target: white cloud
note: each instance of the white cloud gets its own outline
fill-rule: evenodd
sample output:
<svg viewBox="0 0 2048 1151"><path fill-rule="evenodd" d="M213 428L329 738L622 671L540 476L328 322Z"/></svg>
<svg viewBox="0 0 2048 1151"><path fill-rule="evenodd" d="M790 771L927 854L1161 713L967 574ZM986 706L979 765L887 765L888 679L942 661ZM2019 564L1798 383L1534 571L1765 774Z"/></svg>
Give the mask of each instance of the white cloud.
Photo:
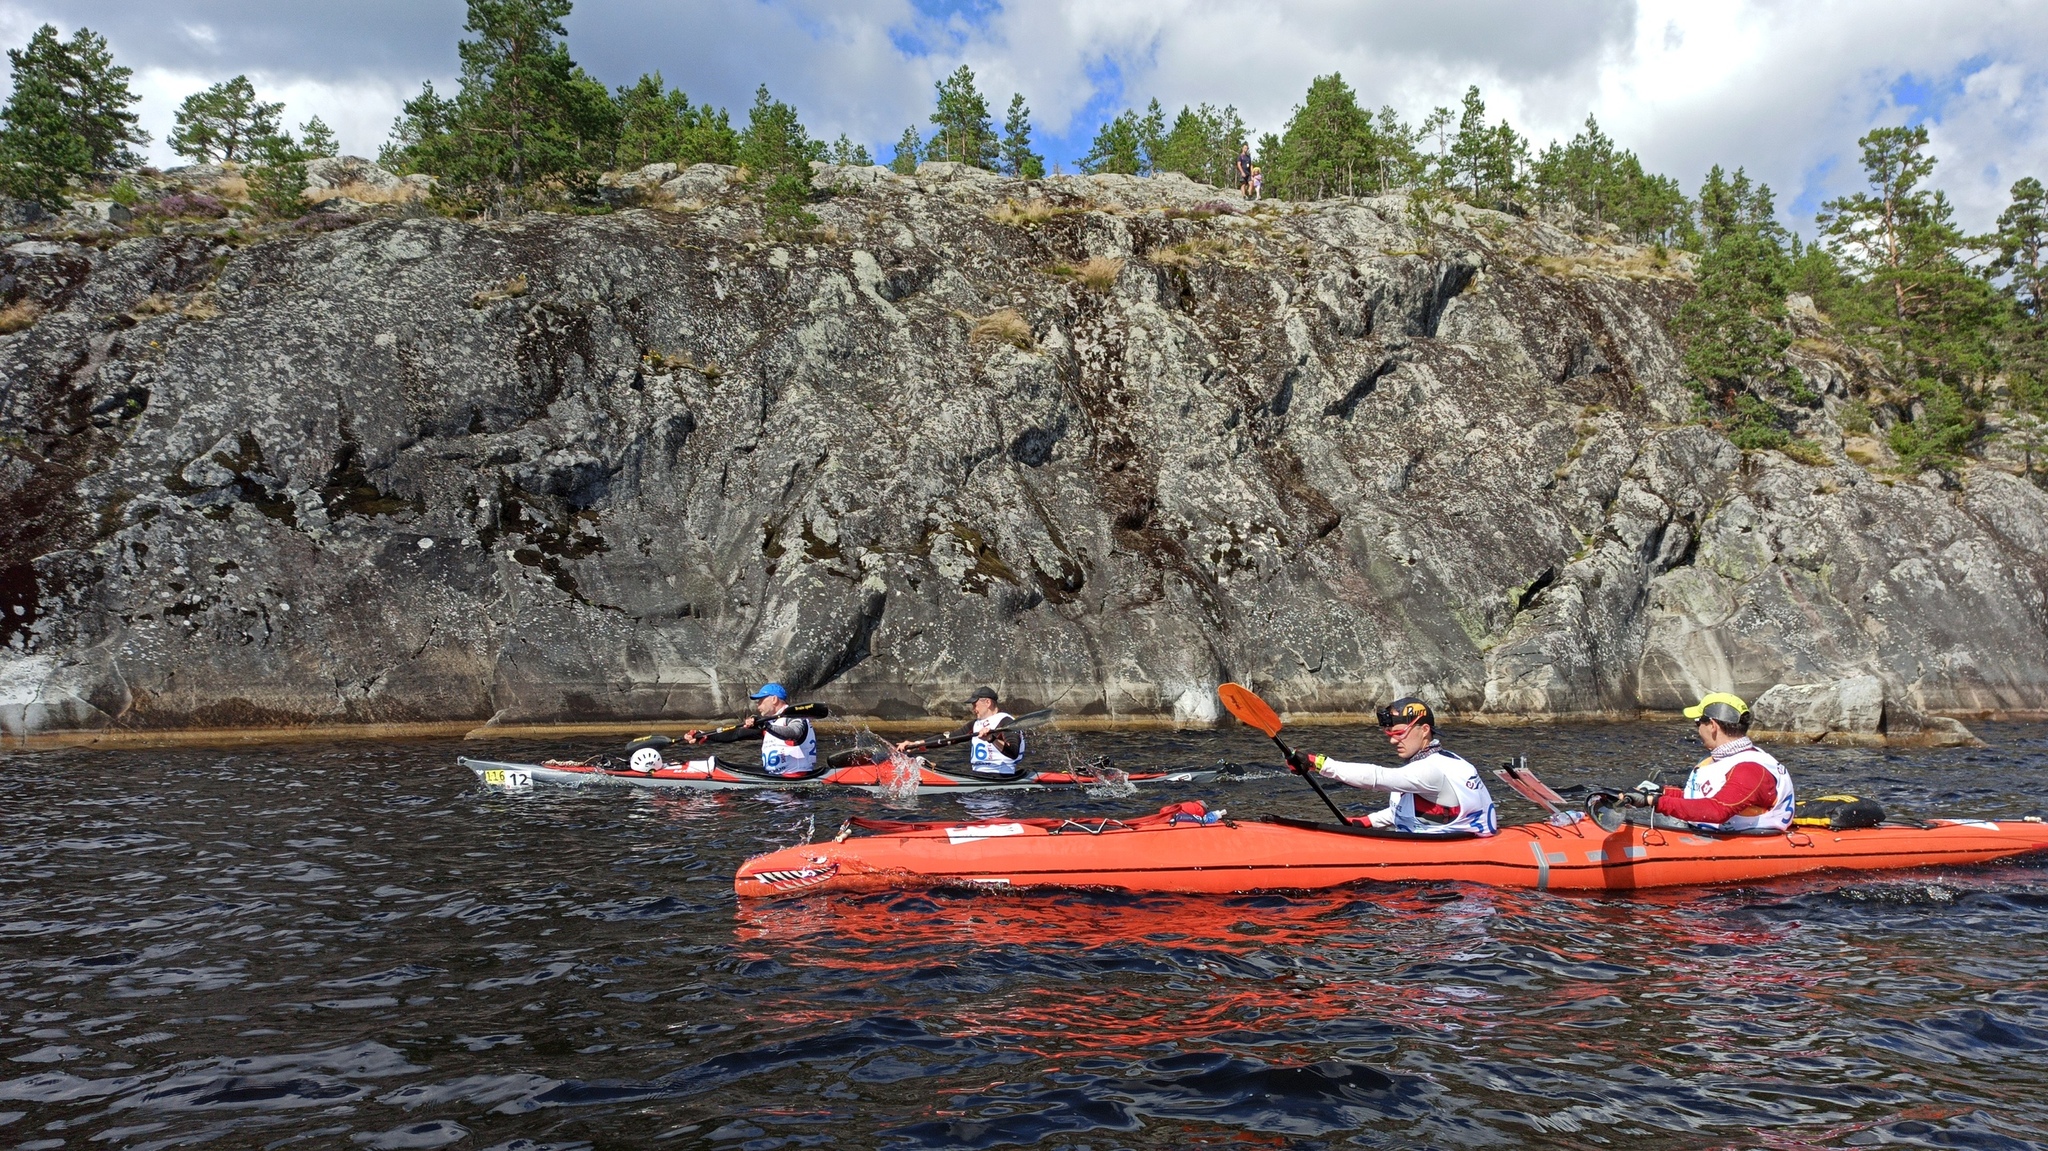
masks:
<svg viewBox="0 0 2048 1151"><path fill-rule="evenodd" d="M248 75L263 101L283 103L282 125L296 134L298 127L316 114L334 130L344 153L375 156L404 100L416 91L383 81L333 82L253 71ZM164 167L190 162L173 154L166 142L174 126L174 112L186 97L219 81L219 76L157 68L138 69L130 85L143 100L136 107L143 128L151 134L152 144L144 150L150 162Z"/></svg>

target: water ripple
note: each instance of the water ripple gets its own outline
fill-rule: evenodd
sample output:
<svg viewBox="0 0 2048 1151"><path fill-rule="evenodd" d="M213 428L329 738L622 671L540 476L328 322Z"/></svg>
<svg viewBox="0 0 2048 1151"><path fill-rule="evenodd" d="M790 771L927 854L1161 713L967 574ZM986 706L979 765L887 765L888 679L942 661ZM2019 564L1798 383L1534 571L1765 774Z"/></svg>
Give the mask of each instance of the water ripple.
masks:
<svg viewBox="0 0 2048 1151"><path fill-rule="evenodd" d="M863 796L658 795L613 788L498 794L478 789L446 743L6 755L11 825L0 850L0 1128L13 1146L585 1149L603 1146L1182 1147L1205 1145L1959 1147L2048 1147L2048 861L1875 877L1819 877L1714 890L1583 897L1429 883L1288 896L1177 899L1097 893L920 893L738 906L729 879L742 856L881 807ZM2019 781L2048 777L2048 728L1991 726L1989 751L1786 750L1804 788L1861 791L1903 811L2009 814L2042 806ZM1454 744L1478 763L1524 751L1555 786L1628 781L1649 761L1687 761L1673 730L1620 725L1460 732ZM1243 733L1071 736L1126 766L1268 763L1245 779L1186 791L1244 814L1316 815L1317 801ZM919 816L1075 814L1161 802L1077 793L917 798ZM1316 746L1367 753L1375 733L1317 728ZM561 749L511 746L492 754L539 757Z"/></svg>

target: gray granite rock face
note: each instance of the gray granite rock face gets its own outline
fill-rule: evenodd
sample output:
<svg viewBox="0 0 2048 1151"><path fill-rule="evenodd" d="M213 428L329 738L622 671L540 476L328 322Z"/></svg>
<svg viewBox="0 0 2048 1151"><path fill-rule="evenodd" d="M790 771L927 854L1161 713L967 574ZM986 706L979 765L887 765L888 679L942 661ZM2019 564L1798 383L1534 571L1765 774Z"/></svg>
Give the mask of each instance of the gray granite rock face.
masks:
<svg viewBox="0 0 2048 1151"><path fill-rule="evenodd" d="M803 238L765 238L744 186L706 165L670 177L678 208L484 225L415 217L234 249L202 237L138 237L98 247L35 240L0 250L7 300L33 299L40 318L0 342L0 718L6 731L350 721L594 719L728 713L766 678L850 710L896 716L950 709L977 683L1063 711L1214 718L1217 681L1246 680L1291 710L1360 710L1409 691L1459 710L1592 714L1680 706L1701 692L1876 675L1890 697L1923 709L2040 708L2048 698L2048 494L2001 472L1884 479L1846 461L1826 405L1801 414L1834 462L1813 468L1694 427L1668 320L1691 285L1650 254L1471 209L1421 228L1399 196L1258 208L1181 179L1059 177L1029 184L928 164L915 175L821 167L817 228Z"/></svg>
<svg viewBox="0 0 2048 1151"><path fill-rule="evenodd" d="M1753 706L1753 725L1790 733L1813 734L1835 733L1874 736L1883 731L1884 709L1883 683L1878 677L1871 675L1813 684L1776 684L1756 700Z"/></svg>

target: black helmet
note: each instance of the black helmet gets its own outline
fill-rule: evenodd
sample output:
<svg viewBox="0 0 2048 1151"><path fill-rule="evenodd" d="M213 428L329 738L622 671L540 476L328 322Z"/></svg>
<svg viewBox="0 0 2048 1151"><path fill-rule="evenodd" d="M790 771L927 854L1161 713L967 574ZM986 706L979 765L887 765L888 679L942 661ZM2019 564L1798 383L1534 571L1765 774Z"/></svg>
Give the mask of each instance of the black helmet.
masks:
<svg viewBox="0 0 2048 1151"><path fill-rule="evenodd" d="M1378 709L1376 715L1379 726L1384 729L1403 724L1426 723L1434 729L1436 725L1432 710L1424 701L1414 697L1403 697Z"/></svg>

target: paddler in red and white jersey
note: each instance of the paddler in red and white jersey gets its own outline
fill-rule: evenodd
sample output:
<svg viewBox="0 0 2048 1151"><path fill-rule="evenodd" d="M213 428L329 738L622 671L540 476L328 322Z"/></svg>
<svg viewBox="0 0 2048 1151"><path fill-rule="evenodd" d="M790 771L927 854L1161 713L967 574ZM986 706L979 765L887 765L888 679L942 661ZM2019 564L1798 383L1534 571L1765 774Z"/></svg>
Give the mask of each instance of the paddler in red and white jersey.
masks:
<svg viewBox="0 0 2048 1151"><path fill-rule="evenodd" d="M1377 721L1403 765L1396 767L1338 761L1323 755L1294 751L1288 765L1300 775L1312 770L1353 787L1383 789L1392 793L1387 807L1367 817L1371 826L1421 834L1459 832L1490 836L1498 830L1494 803L1475 766L1439 744L1432 709L1419 698L1405 697L1377 710Z"/></svg>
<svg viewBox="0 0 2048 1151"><path fill-rule="evenodd" d="M683 742L694 745L742 741L758 733L761 738L761 766L765 773L781 776L801 776L811 774L818 767L815 729L807 719L782 714L790 708L787 689L779 683L767 683L748 697L756 703L756 712L730 731L706 732L695 730L684 733Z"/></svg>
<svg viewBox="0 0 2048 1151"><path fill-rule="evenodd" d="M1629 806L1654 808L1655 813L1697 828L1714 831L1782 831L1791 828L1796 798L1792 781L1784 766L1749 740L1750 711L1742 699L1729 693L1709 693L1682 714L1694 723L1696 735L1710 754L1695 766L1683 787L1665 787L1648 781L1620 798Z"/></svg>

